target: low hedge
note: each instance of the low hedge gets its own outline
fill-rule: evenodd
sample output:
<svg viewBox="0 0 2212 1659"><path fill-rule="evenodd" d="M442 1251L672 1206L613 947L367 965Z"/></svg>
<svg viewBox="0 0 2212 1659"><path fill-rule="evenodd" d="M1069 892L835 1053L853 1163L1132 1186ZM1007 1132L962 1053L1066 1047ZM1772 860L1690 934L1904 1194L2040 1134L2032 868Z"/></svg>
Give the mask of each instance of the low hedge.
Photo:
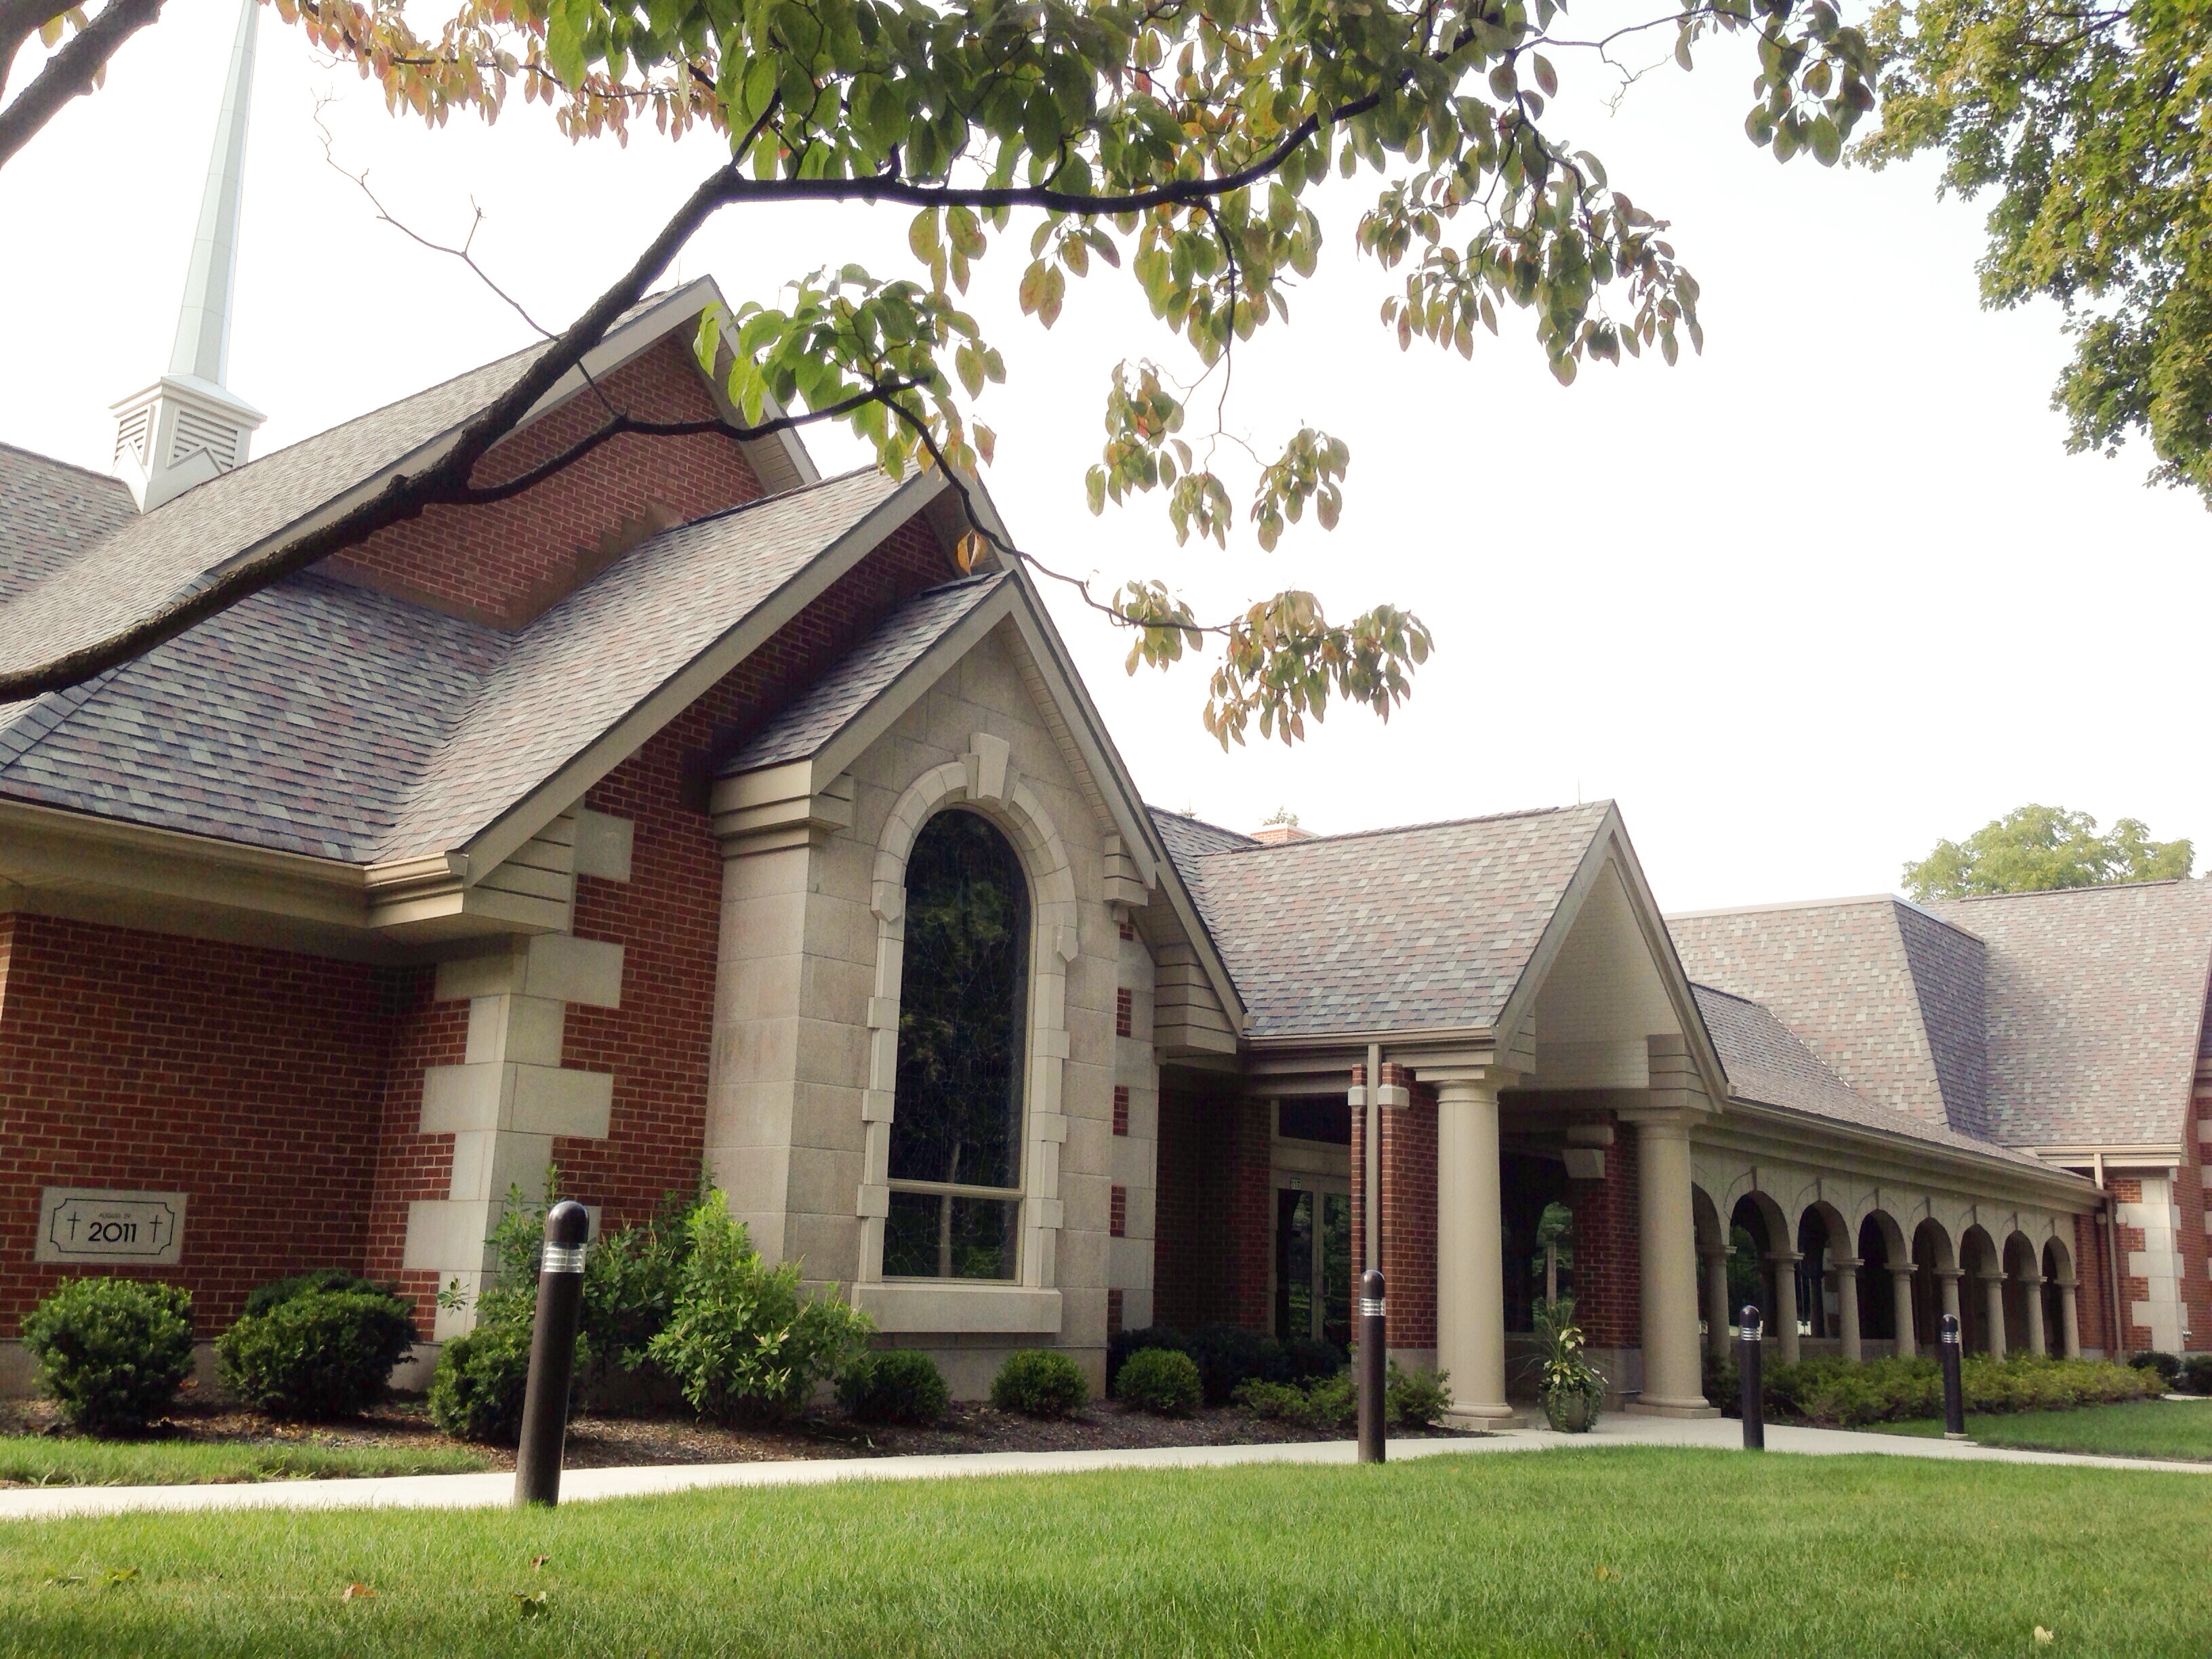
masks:
<svg viewBox="0 0 2212 1659"><path fill-rule="evenodd" d="M1348 1429L1357 1425L1358 1393L1355 1372L1346 1369L1302 1385L1254 1378L1239 1386L1235 1401L1260 1417L1315 1429ZM1387 1368L1385 1391L1385 1418L1388 1426L1397 1428L1429 1426L1439 1421L1451 1406L1448 1375L1425 1369L1407 1371L1393 1360Z"/></svg>
<svg viewBox="0 0 2212 1659"><path fill-rule="evenodd" d="M1941 1368L1935 1358L1887 1358L1857 1364L1826 1357L1762 1367L1762 1393L1767 1413L1826 1427L1849 1427L1882 1422L1938 1418L1944 1409ZM1995 1413L2067 1408L2156 1397L2165 1386L2157 1370L2100 1361L2066 1360L2019 1354L2001 1361L1971 1354L1961 1364L1964 1407L1968 1413ZM1706 1368L1706 1397L1725 1413L1736 1415L1741 1401L1736 1364L1709 1358Z"/></svg>
<svg viewBox="0 0 2212 1659"><path fill-rule="evenodd" d="M994 1407L1041 1418L1062 1418L1073 1415L1088 1403L1089 1386L1082 1368L1071 1356L1055 1350L1033 1349L1016 1351L1005 1361L992 1384L991 1399Z"/></svg>
<svg viewBox="0 0 2212 1659"><path fill-rule="evenodd" d="M856 1421L929 1426L938 1422L949 1407L949 1387L938 1366L927 1353L908 1348L866 1352L851 1362L840 1375L836 1387L840 1403Z"/></svg>
<svg viewBox="0 0 2212 1659"><path fill-rule="evenodd" d="M307 1287L241 1317L216 1341L219 1372L224 1386L252 1407L277 1418L323 1419L353 1415L385 1397L392 1372L417 1341L417 1333L408 1305L387 1291L372 1285L365 1290Z"/></svg>
<svg viewBox="0 0 2212 1659"><path fill-rule="evenodd" d="M1127 1405L1159 1416L1187 1416L1199 1407L1202 1398L1202 1383L1197 1366L1188 1355L1166 1347L1138 1351L1125 1363L1115 1379L1114 1393Z"/></svg>

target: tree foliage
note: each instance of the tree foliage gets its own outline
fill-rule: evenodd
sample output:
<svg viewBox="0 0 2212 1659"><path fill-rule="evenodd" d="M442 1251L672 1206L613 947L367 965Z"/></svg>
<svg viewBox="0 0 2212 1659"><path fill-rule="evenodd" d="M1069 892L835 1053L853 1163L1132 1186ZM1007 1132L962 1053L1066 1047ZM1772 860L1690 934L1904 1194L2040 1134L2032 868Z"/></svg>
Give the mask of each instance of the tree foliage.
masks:
<svg viewBox="0 0 2212 1659"><path fill-rule="evenodd" d="M2007 308L2044 296L2062 305L2076 348L2054 392L2053 406L2068 417L2069 450L2114 453L2130 434L2148 439L2156 459L2152 480L2197 490L2212 505L2212 151L2203 141L2212 79L2212 7L2203 0L2147 0L2110 5L2047 0L1888 0L1874 15L1869 38L1884 57L1881 127L1866 139L1862 153L1876 165L1932 149L1945 153L1944 187L1970 197L1993 191L1987 251L1979 266L1984 303Z"/></svg>
<svg viewBox="0 0 2212 1659"><path fill-rule="evenodd" d="M775 301L747 300L702 331L701 361L722 369L748 431L775 420L841 419L872 444L884 468L944 467L969 507L963 560L1025 558L1133 631L1130 671L1218 648L1205 719L1224 747L1250 730L1291 742L1336 699L1389 716L1433 643L1419 618L1389 604L1339 622L1310 592L1285 591L1223 619L1201 619L1165 580L1135 576L1103 599L1010 543L967 483L994 450L974 405L1006 365L963 303L976 268L993 257L1018 263L1021 309L1051 328L1081 283L1110 270L1138 289L1187 372L1139 356L1112 372L1089 504L1156 495L1178 541L1226 543L1240 519L1265 548L1310 510L1324 527L1337 522L1351 458L1342 440L1310 426L1272 434L1238 465L1222 411L1235 348L1289 318L1291 296L1327 251L1318 193L1333 175L1373 181L1352 243L1397 276L1381 318L1402 349L1420 339L1471 357L1476 335L1519 311L1563 383L1583 365L1699 345L1698 291L1656 218L1610 184L1601 161L1558 130L1551 106L1570 55L1599 58L1623 36L1658 30L1686 68L1708 38L1740 36L1758 57L1747 132L1784 161L1804 150L1831 164L1874 98L1870 47L1827 0L1698 0L1593 40L1573 33L1557 0L465 0L437 21L396 0L272 0L282 15L380 84L391 106L439 125L459 110L495 118L518 89L576 137L711 126L730 150L635 266L547 355L564 372L647 288L702 222L726 207L799 200L868 202L910 213L910 273L845 265L796 277ZM343 532L485 494L471 478L478 446ZM234 568L192 600L204 615L266 577ZM1214 410L1205 436L1188 430L1197 407Z"/></svg>
<svg viewBox="0 0 2212 1659"><path fill-rule="evenodd" d="M2122 883L2186 878L2193 866L2193 845L2188 839L2155 842L2141 820L2124 817L2102 835L2088 814L2031 803L1983 826L1962 842L1942 840L1924 860L1906 864L1902 876L1908 896L1917 901L1994 894L2042 891Z"/></svg>

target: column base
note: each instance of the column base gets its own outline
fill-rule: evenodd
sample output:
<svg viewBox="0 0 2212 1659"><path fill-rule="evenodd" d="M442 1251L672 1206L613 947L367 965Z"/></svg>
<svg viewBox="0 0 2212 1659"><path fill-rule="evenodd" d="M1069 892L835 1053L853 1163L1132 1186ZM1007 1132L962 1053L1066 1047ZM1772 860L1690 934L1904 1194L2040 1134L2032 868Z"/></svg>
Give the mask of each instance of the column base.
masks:
<svg viewBox="0 0 2212 1659"><path fill-rule="evenodd" d="M1622 1410L1628 1414L1681 1419L1719 1419L1722 1412L1702 1398L1686 1400L1643 1397L1623 1407Z"/></svg>
<svg viewBox="0 0 2212 1659"><path fill-rule="evenodd" d="M1537 1419L1537 1414L1510 1406L1487 1406L1454 1409L1444 1413L1440 1420L1442 1426L1462 1432L1489 1432L1530 1427Z"/></svg>

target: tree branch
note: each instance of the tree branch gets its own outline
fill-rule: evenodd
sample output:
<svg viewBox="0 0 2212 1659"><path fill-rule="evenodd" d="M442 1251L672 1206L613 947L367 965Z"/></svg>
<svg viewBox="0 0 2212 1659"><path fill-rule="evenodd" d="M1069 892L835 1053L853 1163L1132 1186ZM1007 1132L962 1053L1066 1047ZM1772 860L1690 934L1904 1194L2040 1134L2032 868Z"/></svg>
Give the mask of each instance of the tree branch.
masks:
<svg viewBox="0 0 2212 1659"><path fill-rule="evenodd" d="M0 166L4 166L69 100L92 89L112 57L131 35L158 20L164 0L112 0L99 15L49 57L37 74L0 113ZM0 58L0 70L13 58L11 52Z"/></svg>

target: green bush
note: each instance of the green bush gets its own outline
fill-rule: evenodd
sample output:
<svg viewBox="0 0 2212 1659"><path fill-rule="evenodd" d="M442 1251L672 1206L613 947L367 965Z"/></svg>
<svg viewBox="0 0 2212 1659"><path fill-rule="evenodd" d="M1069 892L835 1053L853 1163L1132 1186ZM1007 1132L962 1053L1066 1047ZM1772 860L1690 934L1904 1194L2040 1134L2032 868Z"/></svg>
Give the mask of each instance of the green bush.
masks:
<svg viewBox="0 0 2212 1659"><path fill-rule="evenodd" d="M1346 1363L1345 1352L1326 1340L1295 1339L1284 1344L1284 1381L1301 1383L1329 1377L1344 1369Z"/></svg>
<svg viewBox="0 0 2212 1659"><path fill-rule="evenodd" d="M245 1317L258 1316L283 1303L301 1295L325 1291L370 1294L391 1294L391 1288L340 1268L325 1267L260 1285L249 1294L243 1312Z"/></svg>
<svg viewBox="0 0 2212 1659"><path fill-rule="evenodd" d="M226 1387L252 1407L278 1418L325 1418L352 1415L385 1396L392 1371L418 1339L407 1304L387 1292L373 1288L367 1291L314 1288L264 1305L265 1310L240 1318L216 1343L220 1376Z"/></svg>
<svg viewBox="0 0 2212 1659"><path fill-rule="evenodd" d="M1255 1377L1240 1385L1235 1401L1261 1418L1289 1422L1316 1430L1347 1429L1357 1426L1358 1389L1355 1370L1348 1369L1303 1386ZM1425 1369L1407 1373L1393 1360L1387 1367L1385 1384L1385 1422L1393 1428L1428 1426L1438 1422L1451 1406L1447 1375Z"/></svg>
<svg viewBox="0 0 2212 1659"><path fill-rule="evenodd" d="M1189 1354L1189 1341L1181 1332L1169 1326L1155 1325L1118 1333L1109 1337L1106 1372L1109 1379L1117 1377L1123 1365L1133 1352L1158 1347Z"/></svg>
<svg viewBox="0 0 2212 1659"><path fill-rule="evenodd" d="M1206 1403L1212 1406L1228 1402L1243 1383L1255 1378L1276 1382L1291 1382L1287 1358L1282 1343L1271 1337L1237 1326L1218 1323L1198 1328L1188 1338L1188 1351L1200 1371Z"/></svg>
<svg viewBox="0 0 2212 1659"><path fill-rule="evenodd" d="M744 1226L729 1214L726 1195L717 1190L694 1211L689 1222L690 1246L670 1318L646 1352L681 1388L684 1398L700 1415L723 1421L783 1418L804 1407L817 1385L835 1375L862 1351L873 1326L866 1316L828 1295L802 1298L798 1261L770 1267L750 1245Z"/></svg>
<svg viewBox="0 0 2212 1659"><path fill-rule="evenodd" d="M22 1322L21 1340L40 1367L40 1382L71 1425L94 1434L112 1435L138 1431L167 1409L193 1366L191 1294L173 1285L113 1278L87 1278L67 1282L38 1304Z"/></svg>
<svg viewBox="0 0 2212 1659"><path fill-rule="evenodd" d="M2156 1372L2169 1388L2179 1377L2182 1362L2179 1355L2161 1351L2145 1351L2131 1355L2129 1362L2131 1366Z"/></svg>
<svg viewBox="0 0 2212 1659"><path fill-rule="evenodd" d="M1149 1348L1133 1354L1115 1376L1114 1393L1127 1405L1159 1416L1187 1416L1199 1406L1202 1397L1202 1384L1197 1366L1188 1355L1167 1348Z"/></svg>
<svg viewBox="0 0 2212 1659"><path fill-rule="evenodd" d="M2176 1384L2179 1391L2197 1395L2212 1395L2212 1353L2196 1353L2184 1357Z"/></svg>
<svg viewBox="0 0 2212 1659"><path fill-rule="evenodd" d="M864 1353L851 1362L838 1376L837 1394L841 1405L858 1421L933 1425L943 1417L949 1405L949 1389L939 1368L927 1354L908 1348Z"/></svg>
<svg viewBox="0 0 2212 1659"><path fill-rule="evenodd" d="M1835 1357L1765 1365L1761 1376L1766 1413L1831 1427L1939 1417L1942 1411L1942 1371L1935 1358L1879 1359L1856 1365ZM2153 1397L2164 1388L2158 1372L2150 1369L2093 1361L2067 1361L2021 1354L2000 1362L1983 1355L1969 1355L1960 1364L1964 1408L1970 1413L2002 1413L2065 1408ZM1727 1387L1736 1388L1733 1363L1725 1365ZM1740 1396L1731 1391L1723 1396L1723 1409Z"/></svg>
<svg viewBox="0 0 2212 1659"><path fill-rule="evenodd" d="M511 1323L483 1324L443 1344L428 1394L428 1410L434 1424L444 1433L468 1441L514 1444L518 1436L525 1402L532 1334L529 1328Z"/></svg>
<svg viewBox="0 0 2212 1659"><path fill-rule="evenodd" d="M1073 1358L1059 1350L1031 1350L1015 1351L1003 1364L992 1385L991 1400L994 1407L1042 1418L1065 1418L1082 1410L1089 1401L1088 1382L1081 1368Z"/></svg>

